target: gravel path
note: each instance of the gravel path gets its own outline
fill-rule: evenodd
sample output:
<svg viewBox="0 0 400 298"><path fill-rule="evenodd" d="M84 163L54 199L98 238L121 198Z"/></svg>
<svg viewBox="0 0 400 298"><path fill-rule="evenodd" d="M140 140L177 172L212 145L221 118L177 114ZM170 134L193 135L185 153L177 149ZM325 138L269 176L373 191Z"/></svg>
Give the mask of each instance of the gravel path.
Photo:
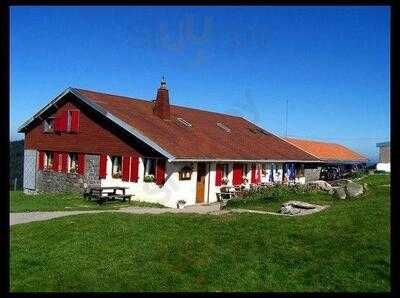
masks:
<svg viewBox="0 0 400 298"><path fill-rule="evenodd" d="M151 214L174 213L186 213L209 214L219 214L226 213L226 211L222 211L219 204L212 204L210 205L201 205L189 206L183 209L165 208L153 208L131 207L122 208L117 210L103 210L81 211L64 211L42 212L34 212L14 213L10 213L10 225L22 224L36 221L40 221L49 220L55 218L63 217L72 215L93 213L112 212L117 212L135 214Z"/></svg>
<svg viewBox="0 0 400 298"><path fill-rule="evenodd" d="M288 216L294 216L292 215L282 214L273 212L253 210L243 209L220 210L220 204L212 204L210 205L198 205L185 207L184 209L164 208L154 208L132 207L128 207L115 210L103 210L81 211L65 211L43 212L10 213L10 225L20 224L38 221L50 220L50 219L80 214L100 213L107 212L114 212L134 214L152 214L175 213L188 214L192 213L199 214L205 214L220 215L232 212L237 213L251 213L275 215ZM307 210L306 214L296 214L297 216L304 215L320 211L328 207L329 206L321 206L320 210Z"/></svg>
<svg viewBox="0 0 400 298"><path fill-rule="evenodd" d="M10 213L10 225L12 225L32 222L35 221L41 221L61 217L72 215L91 213L97 213L104 212L106 211L98 210L95 210L91 211L63 211L41 212L34 212L14 213Z"/></svg>

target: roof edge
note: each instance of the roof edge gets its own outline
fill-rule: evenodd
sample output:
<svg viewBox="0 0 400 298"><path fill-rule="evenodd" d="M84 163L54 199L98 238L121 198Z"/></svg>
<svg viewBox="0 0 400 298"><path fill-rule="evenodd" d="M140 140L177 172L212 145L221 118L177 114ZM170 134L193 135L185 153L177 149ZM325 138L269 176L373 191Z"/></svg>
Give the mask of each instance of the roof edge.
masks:
<svg viewBox="0 0 400 298"><path fill-rule="evenodd" d="M18 132L23 132L25 128L46 111L55 104L62 98L67 94L70 93L97 112L101 114L145 143L158 152L165 156L170 160L174 160L176 156L174 156L137 130L130 125L125 122L98 105L94 103L89 99L74 88L69 87L61 93L49 103L30 118L19 127Z"/></svg>
<svg viewBox="0 0 400 298"><path fill-rule="evenodd" d="M357 161L368 160L369 158L347 147L343 145L338 143L326 142L313 140L297 138L288 137L287 139L290 139L301 141L311 142L316 143L320 143L324 144L331 145L339 146L356 154L363 158L356 160L342 160L345 161ZM319 158L320 160L325 161L330 161L330 159L327 159ZM297 147L299 147L293 143L292 144ZM301 149L306 152L308 152L304 149ZM287 141L291 143L290 140ZM337 161L339 160L334 160Z"/></svg>
<svg viewBox="0 0 400 298"><path fill-rule="evenodd" d="M278 135L267 130L259 126L245 117L243 116L241 116L241 118L260 128L283 141L293 146L311 156L317 159L317 161L321 161L322 160L313 154L303 149L288 141Z"/></svg>
<svg viewBox="0 0 400 298"><path fill-rule="evenodd" d="M247 159L210 159L206 158L202 159L196 158L177 158L173 160L168 160L171 162L195 162L199 161L204 162L251 162L274 162L278 163L291 162L314 163L320 163L323 161L317 160L271 160L265 159L267 160L259 159L253 159L255 160Z"/></svg>

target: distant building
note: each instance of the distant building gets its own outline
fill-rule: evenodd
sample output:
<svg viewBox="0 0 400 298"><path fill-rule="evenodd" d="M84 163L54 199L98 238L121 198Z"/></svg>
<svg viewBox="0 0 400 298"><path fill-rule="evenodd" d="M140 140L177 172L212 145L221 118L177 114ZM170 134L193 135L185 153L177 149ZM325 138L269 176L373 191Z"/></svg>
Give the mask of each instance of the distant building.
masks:
<svg viewBox="0 0 400 298"><path fill-rule="evenodd" d="M377 147L379 148L379 160L376 166L376 169L379 170L387 172L390 172L390 142L384 142L382 143L377 143Z"/></svg>

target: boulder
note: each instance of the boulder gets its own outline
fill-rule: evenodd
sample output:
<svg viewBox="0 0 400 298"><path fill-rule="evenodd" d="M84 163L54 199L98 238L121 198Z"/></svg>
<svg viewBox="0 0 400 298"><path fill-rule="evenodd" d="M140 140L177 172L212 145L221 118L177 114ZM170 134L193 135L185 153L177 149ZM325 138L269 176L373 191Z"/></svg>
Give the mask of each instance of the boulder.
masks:
<svg viewBox="0 0 400 298"><path fill-rule="evenodd" d="M334 188L336 197L338 197L340 199L346 199L346 192L344 187L339 186Z"/></svg>
<svg viewBox="0 0 400 298"><path fill-rule="evenodd" d="M346 184L346 185L345 189L348 196L353 197L357 197L363 194L363 186L357 183L350 181Z"/></svg>
<svg viewBox="0 0 400 298"><path fill-rule="evenodd" d="M317 181L313 181L308 184L316 185L319 189L327 191L329 191L333 188L332 187L328 182L321 180L315 180Z"/></svg>
<svg viewBox="0 0 400 298"><path fill-rule="evenodd" d="M281 213L284 214L290 214L292 215L297 214L301 211L299 209L295 208L290 204L283 204L281 208Z"/></svg>

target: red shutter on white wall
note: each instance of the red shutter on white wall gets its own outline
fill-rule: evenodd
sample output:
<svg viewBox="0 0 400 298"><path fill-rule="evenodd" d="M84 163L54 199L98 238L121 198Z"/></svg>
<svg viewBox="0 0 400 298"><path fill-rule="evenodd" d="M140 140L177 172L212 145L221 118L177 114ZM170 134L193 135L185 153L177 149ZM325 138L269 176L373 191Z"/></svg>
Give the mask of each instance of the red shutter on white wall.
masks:
<svg viewBox="0 0 400 298"><path fill-rule="evenodd" d="M233 182L232 180L233 185L239 185L243 183L243 165L241 164L234 164L233 167Z"/></svg>
<svg viewBox="0 0 400 298"><path fill-rule="evenodd" d="M61 154L58 152L54 152L53 157L54 158L53 163L53 170L58 172L59 170L60 162L60 158Z"/></svg>
<svg viewBox="0 0 400 298"><path fill-rule="evenodd" d="M157 159L156 164L156 184L159 185L163 185L165 182L165 159Z"/></svg>
<svg viewBox="0 0 400 298"><path fill-rule="evenodd" d="M99 173L99 177L102 178L106 178L107 170L107 155L102 155L100 156Z"/></svg>
<svg viewBox="0 0 400 298"><path fill-rule="evenodd" d="M138 172L139 160L137 156L131 156L131 164L130 177L130 181L133 182L138 182Z"/></svg>
<svg viewBox="0 0 400 298"><path fill-rule="evenodd" d="M128 156L123 156L122 163L122 181L129 181L130 163L130 157Z"/></svg>
<svg viewBox="0 0 400 298"><path fill-rule="evenodd" d="M252 164L251 171L251 183L253 183L253 184L257 183L256 172L256 164Z"/></svg>
<svg viewBox="0 0 400 298"><path fill-rule="evenodd" d="M39 170L43 170L44 168L44 155L45 155L44 151L39 151L39 159L38 168Z"/></svg>
<svg viewBox="0 0 400 298"><path fill-rule="evenodd" d="M62 153L62 166L61 168L62 172L67 173L68 171L68 153Z"/></svg>
<svg viewBox="0 0 400 298"><path fill-rule="evenodd" d="M222 182L222 166L221 164L217 164L216 167L216 176L215 185L217 186L221 186Z"/></svg>
<svg viewBox="0 0 400 298"><path fill-rule="evenodd" d="M77 173L83 175L85 171L85 154L81 153L79 153L78 156L78 168Z"/></svg>

